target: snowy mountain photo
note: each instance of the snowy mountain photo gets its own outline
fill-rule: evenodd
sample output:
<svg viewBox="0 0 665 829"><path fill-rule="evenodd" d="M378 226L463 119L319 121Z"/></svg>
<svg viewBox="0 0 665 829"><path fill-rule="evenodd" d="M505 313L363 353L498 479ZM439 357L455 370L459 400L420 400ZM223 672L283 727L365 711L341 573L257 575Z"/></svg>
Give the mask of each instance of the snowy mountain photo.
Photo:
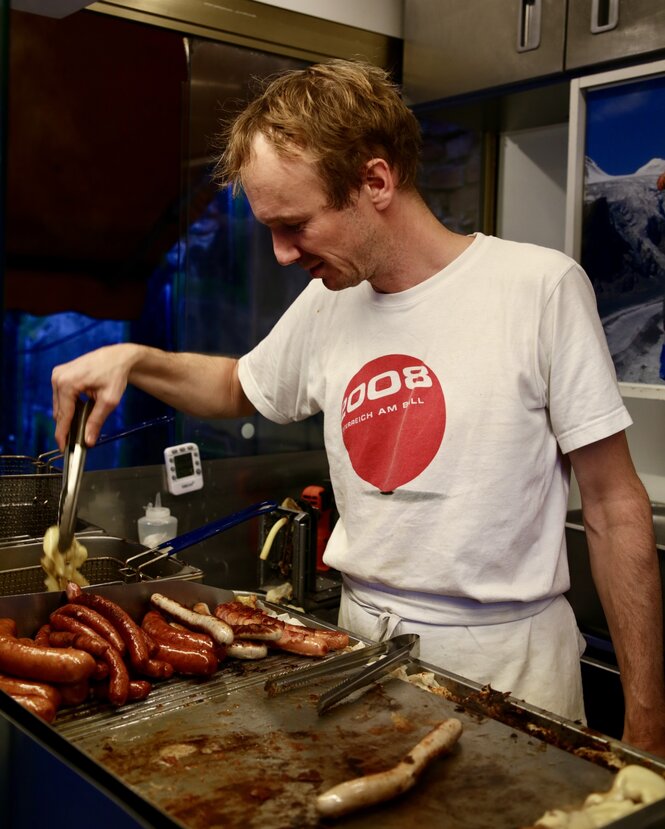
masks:
<svg viewBox="0 0 665 829"><path fill-rule="evenodd" d="M660 68L636 67L632 79L624 73L614 81L588 87L585 97L584 137L585 159L580 259L594 286L599 310L619 380L629 383L665 384L665 336L663 320L665 293L665 72Z"/></svg>
<svg viewBox="0 0 665 829"><path fill-rule="evenodd" d="M582 264L589 276L596 292L599 309L619 379L628 382L659 383L660 353L663 341L663 322L665 287L665 191L658 189L658 179L665 171L665 158L653 158L631 174L609 175L591 157L585 158L585 178L582 250Z"/></svg>

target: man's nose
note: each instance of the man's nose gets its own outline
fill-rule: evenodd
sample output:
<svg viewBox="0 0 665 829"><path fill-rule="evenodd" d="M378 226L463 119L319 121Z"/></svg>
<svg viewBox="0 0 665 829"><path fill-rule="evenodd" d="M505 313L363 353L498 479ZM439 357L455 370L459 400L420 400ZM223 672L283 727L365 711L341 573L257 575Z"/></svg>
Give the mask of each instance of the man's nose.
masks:
<svg viewBox="0 0 665 829"><path fill-rule="evenodd" d="M298 261L300 257L300 252L298 248L289 237L289 235L275 230L272 230L272 237L274 254L278 263L283 266L287 266Z"/></svg>

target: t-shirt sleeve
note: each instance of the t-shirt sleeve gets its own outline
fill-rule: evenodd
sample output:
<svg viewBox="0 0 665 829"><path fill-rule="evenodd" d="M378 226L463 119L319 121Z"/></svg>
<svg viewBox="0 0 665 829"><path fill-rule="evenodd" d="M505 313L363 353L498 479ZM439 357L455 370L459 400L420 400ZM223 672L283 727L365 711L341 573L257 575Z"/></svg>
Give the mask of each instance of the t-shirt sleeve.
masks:
<svg viewBox="0 0 665 829"><path fill-rule="evenodd" d="M262 415L273 422L281 424L302 420L322 410L319 400L315 355L312 348L313 330L317 323L319 283L310 283L281 317L268 335L239 361L239 378L244 391L250 401Z"/></svg>
<svg viewBox="0 0 665 829"><path fill-rule="evenodd" d="M548 404L552 427L562 452L566 453L621 431L631 425L632 421L622 399L616 378L616 374L596 305L595 295L589 279L581 268L574 263L557 284L548 301L542 319L540 338L540 370L547 388Z"/></svg>

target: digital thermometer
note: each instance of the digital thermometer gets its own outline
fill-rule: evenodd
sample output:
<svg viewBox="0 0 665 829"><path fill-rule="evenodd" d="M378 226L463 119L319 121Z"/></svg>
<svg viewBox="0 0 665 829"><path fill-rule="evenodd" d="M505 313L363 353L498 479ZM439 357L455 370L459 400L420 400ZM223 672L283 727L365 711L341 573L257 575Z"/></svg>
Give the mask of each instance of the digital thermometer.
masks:
<svg viewBox="0 0 665 829"><path fill-rule="evenodd" d="M172 494L177 495L201 489L203 485L203 480L199 448L195 443L185 443L168 447L164 450L167 484L168 489Z"/></svg>

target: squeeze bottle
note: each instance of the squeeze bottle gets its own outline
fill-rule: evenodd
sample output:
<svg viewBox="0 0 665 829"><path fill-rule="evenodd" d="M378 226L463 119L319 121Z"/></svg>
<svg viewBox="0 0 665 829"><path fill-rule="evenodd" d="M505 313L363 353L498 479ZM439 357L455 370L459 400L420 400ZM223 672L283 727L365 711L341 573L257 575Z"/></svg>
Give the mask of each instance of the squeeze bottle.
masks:
<svg viewBox="0 0 665 829"><path fill-rule="evenodd" d="M161 496L159 492L155 496L154 506L150 501L145 508L145 515L138 519L138 528L139 542L149 548L153 547L176 536L177 532L177 518L170 513L170 508L161 506Z"/></svg>

